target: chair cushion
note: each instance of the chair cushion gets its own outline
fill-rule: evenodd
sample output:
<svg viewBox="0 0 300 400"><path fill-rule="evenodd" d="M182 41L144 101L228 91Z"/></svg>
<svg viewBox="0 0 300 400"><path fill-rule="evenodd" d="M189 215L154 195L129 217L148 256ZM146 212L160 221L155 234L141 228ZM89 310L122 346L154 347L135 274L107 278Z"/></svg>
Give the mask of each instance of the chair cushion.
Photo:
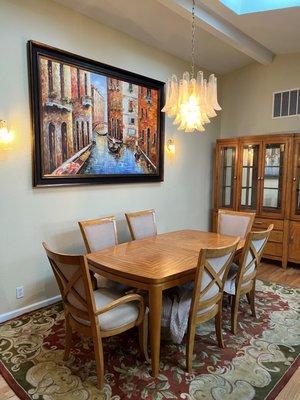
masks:
<svg viewBox="0 0 300 400"><path fill-rule="evenodd" d="M235 285L236 277L239 267L237 264L233 263L232 263L231 267L230 267L224 287L224 292L233 295L235 294Z"/></svg>
<svg viewBox="0 0 300 400"><path fill-rule="evenodd" d="M227 279L224 286L224 292L229 293L227 294L235 295L236 287L236 278L239 267L237 264L233 263L230 268L229 272L227 276ZM243 277L243 281L241 287L245 287L249 284L251 280L247 280L247 276L251 274L255 269L255 265L253 264L247 271L244 275Z"/></svg>
<svg viewBox="0 0 300 400"><path fill-rule="evenodd" d="M115 329L127 324L135 321L138 317L139 313L139 309L136 302L130 302L128 303L122 304L104 313L99 315L99 319L100 327L101 331L107 331ZM120 298L120 293L114 290L110 289L103 288L93 291L97 310L112 302ZM84 325L90 325L90 322L81 319L75 316L72 317Z"/></svg>

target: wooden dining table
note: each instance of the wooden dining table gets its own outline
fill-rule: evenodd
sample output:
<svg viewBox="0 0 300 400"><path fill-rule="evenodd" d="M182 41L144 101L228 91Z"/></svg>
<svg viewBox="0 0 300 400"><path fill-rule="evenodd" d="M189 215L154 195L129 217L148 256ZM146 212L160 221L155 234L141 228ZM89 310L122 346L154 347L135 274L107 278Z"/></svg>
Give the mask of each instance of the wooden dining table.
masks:
<svg viewBox="0 0 300 400"><path fill-rule="evenodd" d="M232 245L237 237L222 235L215 233L192 230L182 230L157 235L153 237L142 239L120 244L110 248L96 252L87 255L90 270L100 275L125 285L148 291L149 299L150 336L152 375L156 378L159 373L161 329L162 297L163 290L183 284L194 279L199 253L202 248L212 248ZM243 239L238 246L238 252L245 246Z"/></svg>

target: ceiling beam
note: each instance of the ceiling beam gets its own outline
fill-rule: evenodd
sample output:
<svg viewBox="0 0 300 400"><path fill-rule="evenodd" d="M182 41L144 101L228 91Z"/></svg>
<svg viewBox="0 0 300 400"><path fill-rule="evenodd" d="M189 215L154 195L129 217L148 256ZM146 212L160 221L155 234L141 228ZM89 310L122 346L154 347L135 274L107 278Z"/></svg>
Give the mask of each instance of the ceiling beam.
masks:
<svg viewBox="0 0 300 400"><path fill-rule="evenodd" d="M270 64L274 58L274 54L268 49L247 35L230 23L209 9L198 1L195 10L195 18L197 25L214 36L255 60L262 64ZM161 3L186 19L191 20L191 0L157 0Z"/></svg>

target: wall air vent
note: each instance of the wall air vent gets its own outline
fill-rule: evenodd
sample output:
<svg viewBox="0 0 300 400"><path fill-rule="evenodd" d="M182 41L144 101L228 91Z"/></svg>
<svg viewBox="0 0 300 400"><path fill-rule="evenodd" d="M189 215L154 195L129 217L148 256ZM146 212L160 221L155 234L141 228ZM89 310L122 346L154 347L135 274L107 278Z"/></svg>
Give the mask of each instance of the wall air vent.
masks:
<svg viewBox="0 0 300 400"><path fill-rule="evenodd" d="M277 92L273 93L273 118L280 118L285 117L300 116L300 89L292 89L287 91Z"/></svg>

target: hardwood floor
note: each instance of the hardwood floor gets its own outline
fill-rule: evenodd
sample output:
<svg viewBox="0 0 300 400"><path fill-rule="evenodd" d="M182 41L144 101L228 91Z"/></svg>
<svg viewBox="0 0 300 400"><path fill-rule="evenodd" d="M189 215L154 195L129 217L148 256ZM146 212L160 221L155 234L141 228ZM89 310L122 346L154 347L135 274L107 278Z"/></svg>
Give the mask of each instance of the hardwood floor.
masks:
<svg viewBox="0 0 300 400"><path fill-rule="evenodd" d="M278 266L279 265L269 264L264 262L260 268L258 272L258 278L264 280L269 281L300 288L300 266L290 267L285 270ZM300 400L300 370L299 368L288 383L276 398L275 400ZM0 399L3 400L20 400L9 387L0 374Z"/></svg>
<svg viewBox="0 0 300 400"><path fill-rule="evenodd" d="M10 388L5 381L1 375L0 376L0 399L3 400L19 400L19 399Z"/></svg>
<svg viewBox="0 0 300 400"><path fill-rule="evenodd" d="M296 265L292 267L289 267L286 269L281 268L279 265L271 264L265 262L259 267L257 275L258 279L290 286L300 288L300 265Z"/></svg>

